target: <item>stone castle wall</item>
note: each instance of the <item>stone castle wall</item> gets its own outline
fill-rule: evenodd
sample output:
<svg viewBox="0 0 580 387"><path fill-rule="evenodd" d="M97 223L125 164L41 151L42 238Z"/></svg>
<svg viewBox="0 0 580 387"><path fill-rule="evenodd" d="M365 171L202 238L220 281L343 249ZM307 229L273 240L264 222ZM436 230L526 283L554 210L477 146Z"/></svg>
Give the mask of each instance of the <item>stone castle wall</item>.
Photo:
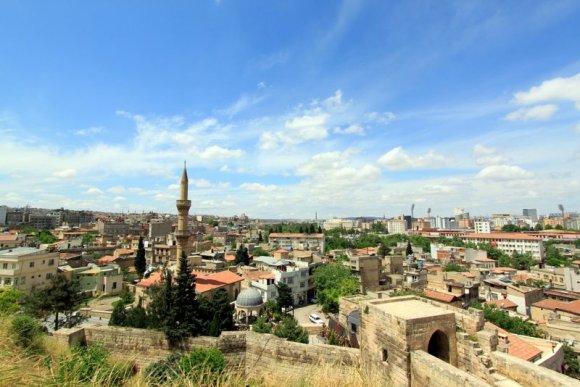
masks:
<svg viewBox="0 0 580 387"><path fill-rule="evenodd" d="M509 355L498 351L491 353L491 357L498 372L523 385L530 387L562 387L577 384L575 380L567 376L546 368L538 366L534 364Z"/></svg>
<svg viewBox="0 0 580 387"><path fill-rule="evenodd" d="M490 385L464 371L458 369L443 361L420 350L411 351L411 386L462 386L483 387Z"/></svg>

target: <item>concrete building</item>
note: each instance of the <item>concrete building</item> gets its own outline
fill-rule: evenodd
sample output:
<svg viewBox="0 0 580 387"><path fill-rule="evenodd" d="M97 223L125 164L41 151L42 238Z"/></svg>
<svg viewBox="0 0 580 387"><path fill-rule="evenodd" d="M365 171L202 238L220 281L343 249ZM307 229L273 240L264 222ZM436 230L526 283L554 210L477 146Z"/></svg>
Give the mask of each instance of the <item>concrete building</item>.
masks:
<svg viewBox="0 0 580 387"><path fill-rule="evenodd" d="M406 220L402 219L391 219L386 222L387 229L389 234L404 234L407 228Z"/></svg>
<svg viewBox="0 0 580 387"><path fill-rule="evenodd" d="M534 279L543 281L553 288L558 289L580 292L580 274L578 269L571 267L549 268L531 268L531 274Z"/></svg>
<svg viewBox="0 0 580 387"><path fill-rule="evenodd" d="M491 233L491 222L487 221L475 221L474 224L474 229L475 233L483 233L487 234Z"/></svg>
<svg viewBox="0 0 580 387"><path fill-rule="evenodd" d="M7 219L6 221L8 211L8 207L6 206L0 206L0 226L5 226L7 223Z"/></svg>
<svg viewBox="0 0 580 387"><path fill-rule="evenodd" d="M294 299L294 305L300 305L305 304L309 298L313 296L314 285L313 280L313 270L316 265L305 262L290 260L281 260L271 257L264 256L262 257L254 257L253 262L258 270L271 272L274 276L274 284L284 283L291 288Z"/></svg>
<svg viewBox="0 0 580 387"><path fill-rule="evenodd" d="M491 221L495 230L498 231L502 229L502 227L514 223L514 219L512 215L508 214L492 214L491 217Z"/></svg>
<svg viewBox="0 0 580 387"><path fill-rule="evenodd" d="M16 247L18 248L0 250L0 286L14 286L19 289L24 290L28 290L45 286L53 276L57 273L57 269L59 260L59 253L27 247Z"/></svg>
<svg viewBox="0 0 580 387"><path fill-rule="evenodd" d="M379 290L380 286L380 281L382 270L382 259L374 255L364 255L352 254L351 252L347 252L348 260L344 262L359 279L360 281L361 288L367 290Z"/></svg>
<svg viewBox="0 0 580 387"><path fill-rule="evenodd" d="M538 220L538 216L537 209L523 209L522 212L522 214L524 217L528 217L535 222L539 221Z"/></svg>
<svg viewBox="0 0 580 387"><path fill-rule="evenodd" d="M100 235L108 237L116 237L120 235L126 235L129 233L130 225L126 223L122 222L116 222L106 221L99 219L96 224L96 228Z"/></svg>
<svg viewBox="0 0 580 387"><path fill-rule="evenodd" d="M539 261L543 259L544 253L543 242L541 238L521 233L493 233L485 234L473 233L460 236L465 243L470 242L477 244L483 243L490 244L505 253L511 255L515 252L522 253L530 253L533 258Z"/></svg>
<svg viewBox="0 0 580 387"><path fill-rule="evenodd" d="M70 266L61 266L60 269L69 280L78 280L80 285L81 291L86 295L90 297L100 294L107 295L115 295L121 293L123 289L123 273L120 266L115 264L111 264L104 266L99 266L92 264L83 267L73 268Z"/></svg>
<svg viewBox="0 0 580 387"><path fill-rule="evenodd" d="M269 236L269 245L271 250L275 250L281 248L289 250L305 250L316 251L324 253L325 249L325 238L324 234L314 233L315 234L297 233L271 233Z"/></svg>
<svg viewBox="0 0 580 387"><path fill-rule="evenodd" d="M149 224L148 238L151 240L154 240L158 238L166 238L166 236L172 232L173 222L170 220L164 220L158 219L156 220L152 220Z"/></svg>

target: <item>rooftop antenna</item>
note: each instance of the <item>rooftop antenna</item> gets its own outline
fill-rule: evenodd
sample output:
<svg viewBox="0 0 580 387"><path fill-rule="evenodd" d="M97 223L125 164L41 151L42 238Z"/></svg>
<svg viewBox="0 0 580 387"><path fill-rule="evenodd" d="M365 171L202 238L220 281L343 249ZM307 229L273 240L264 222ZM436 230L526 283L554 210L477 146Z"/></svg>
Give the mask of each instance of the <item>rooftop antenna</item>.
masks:
<svg viewBox="0 0 580 387"><path fill-rule="evenodd" d="M415 219L414 218L414 211L415 205L414 202L411 206L411 220Z"/></svg>
<svg viewBox="0 0 580 387"><path fill-rule="evenodd" d="M428 218L432 217L430 216L431 214L431 208L428 208L427 213L428 214Z"/></svg>
<svg viewBox="0 0 580 387"><path fill-rule="evenodd" d="M564 216L565 212L564 207L561 203L560 205L559 203L558 208L562 214L562 220L564 220Z"/></svg>

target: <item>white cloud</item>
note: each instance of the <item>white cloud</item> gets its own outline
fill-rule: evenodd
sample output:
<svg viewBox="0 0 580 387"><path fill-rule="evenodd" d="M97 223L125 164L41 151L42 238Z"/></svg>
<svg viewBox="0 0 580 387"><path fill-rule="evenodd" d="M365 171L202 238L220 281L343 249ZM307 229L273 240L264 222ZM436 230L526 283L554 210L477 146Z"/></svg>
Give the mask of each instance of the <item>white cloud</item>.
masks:
<svg viewBox="0 0 580 387"><path fill-rule="evenodd" d="M427 194L437 194L448 193L451 191L451 187L445 185L437 184L428 184L430 185L425 185L421 187L421 191Z"/></svg>
<svg viewBox="0 0 580 387"><path fill-rule="evenodd" d="M544 105L538 105L533 107L527 108L521 108L506 115L505 119L509 121L518 121L541 120L546 120L552 117L554 113L558 110L558 106L551 104Z"/></svg>
<svg viewBox="0 0 580 387"><path fill-rule="evenodd" d="M58 178L71 178L76 176L77 174L77 170L75 169L65 169L59 171L53 172L52 176Z"/></svg>
<svg viewBox="0 0 580 387"><path fill-rule="evenodd" d="M81 136L85 136L97 134L103 132L104 128L102 127L88 127L90 128L81 129L74 132L75 135Z"/></svg>
<svg viewBox="0 0 580 387"><path fill-rule="evenodd" d="M502 182L511 181L524 180L529 179L534 177L533 173L522 168L518 166L500 165L491 165L481 170L476 176L477 179L485 180L490 181L498 181Z"/></svg>
<svg viewBox="0 0 580 387"><path fill-rule="evenodd" d="M477 143L473 148L473 155L476 165L499 165L508 163L510 160L505 156L495 149L493 148L486 147Z"/></svg>
<svg viewBox="0 0 580 387"><path fill-rule="evenodd" d="M212 186L211 182L205 179L193 179L191 180L190 180L189 184L194 186L198 188L208 188Z"/></svg>
<svg viewBox="0 0 580 387"><path fill-rule="evenodd" d="M580 73L567 78L560 77L542 82L539 86L535 86L526 91L519 92L514 95L515 102L522 104L531 104L544 101L561 100L570 101L576 104L576 108L580 110Z"/></svg>
<svg viewBox="0 0 580 387"><path fill-rule="evenodd" d="M349 134L364 135L364 129L361 125L357 124L353 124L343 129L339 127L335 128L333 132L340 134Z"/></svg>
<svg viewBox="0 0 580 387"><path fill-rule="evenodd" d="M124 197L122 196L118 196L114 198L113 201L116 202L122 202L128 200Z"/></svg>
<svg viewBox="0 0 580 387"><path fill-rule="evenodd" d="M446 157L429 150L427 153L415 156L410 155L401 147L397 147L382 155L377 161L379 165L387 169L392 170L421 169L427 169L444 167L450 164L450 160Z"/></svg>
<svg viewBox="0 0 580 387"><path fill-rule="evenodd" d="M118 194L121 194L125 192L126 191L125 187L121 186L114 186L109 188L108 187L107 192Z"/></svg>
<svg viewBox="0 0 580 387"><path fill-rule="evenodd" d="M233 116L258 104L264 100L264 96L258 96L252 95L244 94L230 105L224 109L218 111L218 113L228 116ZM257 86L261 89L263 87Z"/></svg>
<svg viewBox="0 0 580 387"><path fill-rule="evenodd" d="M239 149L229 149L221 147L216 145L212 145L204 150L198 154L199 157L206 160L223 159L234 158L238 158L243 155L243 151Z"/></svg>
<svg viewBox="0 0 580 387"><path fill-rule="evenodd" d="M248 191L259 192L271 192L276 190L279 188L275 185L266 185L258 183L244 183L240 185L240 189L241 188Z"/></svg>
<svg viewBox="0 0 580 387"><path fill-rule="evenodd" d="M86 194L101 195L103 194L103 191L95 187L89 187L85 192Z"/></svg>
<svg viewBox="0 0 580 387"><path fill-rule="evenodd" d="M285 130L275 131L267 131L263 133L260 139L260 148L265 150L274 149L279 146L290 145L297 145L308 141L321 140L328 136L328 131L326 124L329 118L329 114L318 111L311 114L306 114L289 119L285 123Z"/></svg>
<svg viewBox="0 0 580 387"><path fill-rule="evenodd" d="M396 117L394 113L390 112L381 112L383 113L375 112L370 112L372 113L367 113L365 116L367 122L370 122L382 124L388 124L396 119Z"/></svg>

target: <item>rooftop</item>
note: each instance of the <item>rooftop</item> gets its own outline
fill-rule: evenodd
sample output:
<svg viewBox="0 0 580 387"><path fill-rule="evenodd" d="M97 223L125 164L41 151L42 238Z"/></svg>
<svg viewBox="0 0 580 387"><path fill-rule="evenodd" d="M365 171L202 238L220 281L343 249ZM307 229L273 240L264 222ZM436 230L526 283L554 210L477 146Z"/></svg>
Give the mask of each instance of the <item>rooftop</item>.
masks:
<svg viewBox="0 0 580 387"><path fill-rule="evenodd" d="M501 239L518 240L542 241L543 240L539 237L529 235L520 233L470 233L463 236L463 238L472 239L494 239L501 240Z"/></svg>
<svg viewBox="0 0 580 387"><path fill-rule="evenodd" d="M442 302L449 303L457 299L457 298L454 294L450 293L437 291L435 290L425 289L424 292L427 297L427 298Z"/></svg>
<svg viewBox="0 0 580 387"><path fill-rule="evenodd" d="M507 336L509 343L507 349L508 353L511 355L527 361L532 360L542 353L542 351L530 344L526 342L522 339L516 335L512 334L493 324L486 321L486 326L497 329L498 333Z"/></svg>
<svg viewBox="0 0 580 387"><path fill-rule="evenodd" d="M36 248L30 247L16 247L14 248L7 249L3 250L0 250L0 256L20 256L33 254L44 253L47 251L45 250L41 250Z"/></svg>
<svg viewBox="0 0 580 387"><path fill-rule="evenodd" d="M269 233L269 238L313 238L322 239L324 238L324 234L320 234L316 233L312 234L300 233L271 233L270 235Z"/></svg>
<svg viewBox="0 0 580 387"><path fill-rule="evenodd" d="M391 315L405 320L447 315L454 315L454 313L418 300L411 300L408 299L404 300L385 303L373 304L381 310Z"/></svg>
<svg viewBox="0 0 580 387"><path fill-rule="evenodd" d="M485 304L490 305L495 305L499 308L501 309L505 309L516 308L517 304L512 301L508 299L502 299L500 300L494 300L485 302Z"/></svg>
<svg viewBox="0 0 580 387"><path fill-rule="evenodd" d="M535 303L531 306L552 310L559 310L577 315L580 315L580 300L577 300L569 302L564 302L551 299L545 299Z"/></svg>

